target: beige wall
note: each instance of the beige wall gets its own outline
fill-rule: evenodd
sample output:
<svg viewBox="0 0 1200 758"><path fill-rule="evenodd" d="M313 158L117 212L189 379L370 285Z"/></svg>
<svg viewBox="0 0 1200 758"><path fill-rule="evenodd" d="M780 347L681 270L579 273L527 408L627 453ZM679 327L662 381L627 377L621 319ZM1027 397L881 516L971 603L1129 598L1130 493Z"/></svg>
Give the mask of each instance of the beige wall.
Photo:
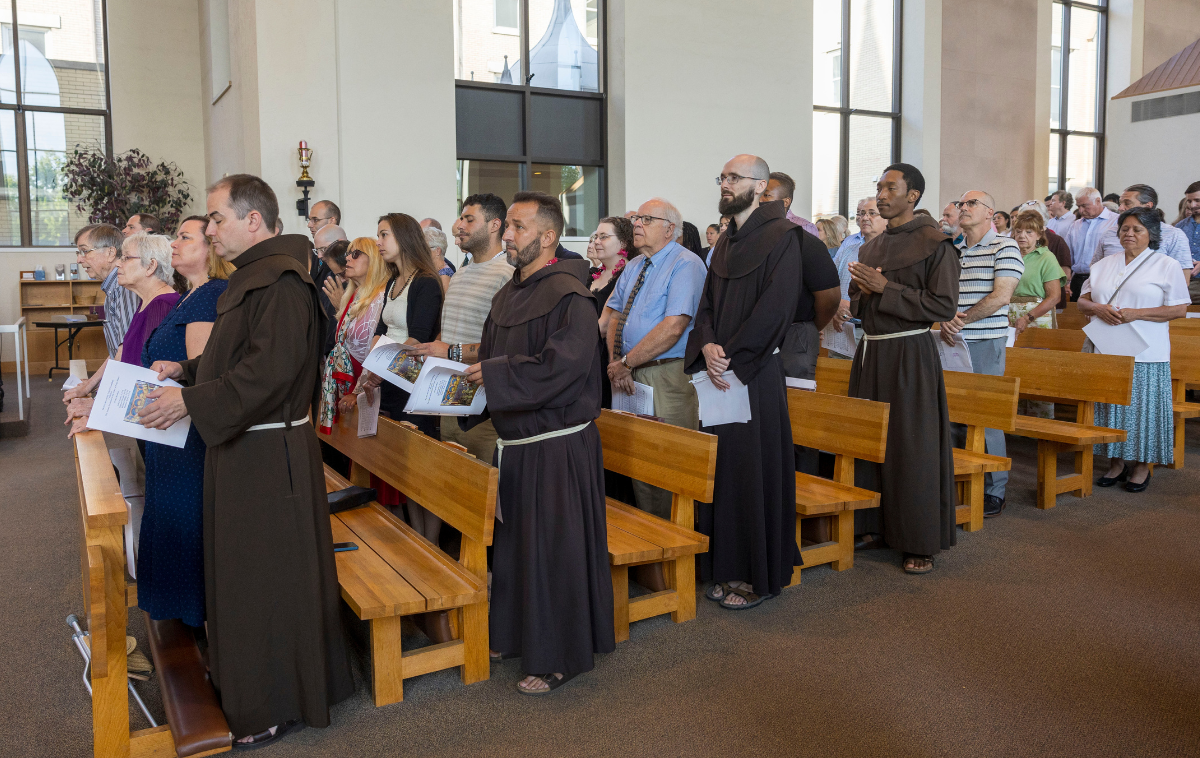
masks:
<svg viewBox="0 0 1200 758"><path fill-rule="evenodd" d="M663 196L678 206L684 218L702 229L718 220L719 192L713 181L729 158L744 151L766 158L772 170L784 171L797 180L795 207L803 216L810 206L812 48L812 0L782 3L765 0L740 0L735 5L721 0L657 0L653 3L613 0L610 4L610 89L609 154L611 162L609 212L620 214L654 196ZM773 51L774 71L765 74L764 63Z"/></svg>
<svg viewBox="0 0 1200 758"><path fill-rule="evenodd" d="M1044 195L1045 167L1035 167L1033 145L1049 121L1038 121L1035 95L1038 89L1038 0L958 0L947 5L942 20L942 55L940 203L935 204L932 197L926 207L937 216L944 203L973 188L990 192L1004 210L1032 197Z"/></svg>
<svg viewBox="0 0 1200 758"><path fill-rule="evenodd" d="M1141 0L1144 4L1144 32L1141 76L1149 72L1200 38L1200 0Z"/></svg>

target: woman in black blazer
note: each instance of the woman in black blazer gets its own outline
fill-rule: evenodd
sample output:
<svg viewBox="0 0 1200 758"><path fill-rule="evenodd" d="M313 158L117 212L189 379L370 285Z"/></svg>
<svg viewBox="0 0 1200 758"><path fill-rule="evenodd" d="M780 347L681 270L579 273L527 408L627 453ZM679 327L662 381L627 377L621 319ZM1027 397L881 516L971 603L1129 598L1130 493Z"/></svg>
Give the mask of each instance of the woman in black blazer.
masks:
<svg viewBox="0 0 1200 758"><path fill-rule="evenodd" d="M443 296L441 283L433 266L432 255L418 222L408 214L392 213L380 218L377 229L377 242L383 258L394 270L385 291L385 303L375 332L376 336L386 335L395 342L413 345L433 341L439 333ZM440 417L404 414L403 410L409 399L409 393L365 370L359 386L380 390L380 412L395 420L412 422L422 433L435 439L440 438ZM436 545L442 521L409 500L408 507L410 524ZM381 503L385 498L395 500L384 505L398 504L398 499L380 491Z"/></svg>

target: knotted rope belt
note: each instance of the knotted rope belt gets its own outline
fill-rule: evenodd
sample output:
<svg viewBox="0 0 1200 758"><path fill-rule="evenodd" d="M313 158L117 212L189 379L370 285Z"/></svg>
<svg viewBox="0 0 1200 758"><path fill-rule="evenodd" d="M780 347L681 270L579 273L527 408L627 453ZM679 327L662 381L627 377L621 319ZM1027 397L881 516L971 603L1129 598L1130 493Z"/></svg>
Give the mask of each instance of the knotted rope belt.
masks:
<svg viewBox="0 0 1200 758"><path fill-rule="evenodd" d="M895 339L896 338L911 336L929 332L931 328L927 327L926 328L906 331L902 332L876 335L864 334L864 340L862 354L860 361L865 361L865 358L869 343L874 341Z"/></svg>
<svg viewBox="0 0 1200 758"><path fill-rule="evenodd" d="M577 433L587 428L593 422L589 421L579 425L516 440L496 439L497 459L496 464L499 472L501 468L504 447L524 445ZM496 519L503 523L499 493L498 491L496 506Z"/></svg>

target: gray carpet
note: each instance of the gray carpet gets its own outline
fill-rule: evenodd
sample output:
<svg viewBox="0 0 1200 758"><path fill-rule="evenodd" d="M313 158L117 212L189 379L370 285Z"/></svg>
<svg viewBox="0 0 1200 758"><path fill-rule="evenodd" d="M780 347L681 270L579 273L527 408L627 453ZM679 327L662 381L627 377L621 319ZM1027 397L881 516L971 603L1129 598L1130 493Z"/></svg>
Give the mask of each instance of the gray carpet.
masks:
<svg viewBox="0 0 1200 758"><path fill-rule="evenodd" d="M676 626L666 617L634 624L630 641L597 662L596 670L541 701L514 693L520 661L493 665L491 680L464 688L454 673L442 672L407 681L405 702L375 710L363 677L364 626L347 621L357 651L358 692L334 709L331 728L305 730L260 754L284 756L522 756L539 755L706 756L755 755L839 756L1200 755L1200 549L1199 450L1191 447L1190 470L1161 470L1144 495L1099 489L1088 501L1062 495L1057 508L1043 512L1033 508L1035 444L1010 439L1015 468L1006 512L938 558L936 572L922 578L904 575L893 551L859 553L854 568L841 574L823 566L805 573L803 585L746 613L725 611L701 598L698 619ZM54 385L35 382L35 427L30 438L0 440L0 725L0 754L7 756L81 756L91 754L89 703L80 680L81 662L62 620L81 611L76 487ZM153 682L140 689L159 713Z"/></svg>

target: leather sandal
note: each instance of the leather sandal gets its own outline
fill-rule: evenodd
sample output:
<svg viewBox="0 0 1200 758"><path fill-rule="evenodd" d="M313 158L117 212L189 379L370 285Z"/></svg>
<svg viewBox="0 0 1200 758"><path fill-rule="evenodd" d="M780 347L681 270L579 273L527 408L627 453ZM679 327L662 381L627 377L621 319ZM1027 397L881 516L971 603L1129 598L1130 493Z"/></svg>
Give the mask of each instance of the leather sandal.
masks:
<svg viewBox="0 0 1200 758"><path fill-rule="evenodd" d="M302 720L293 720L278 726L273 735L269 729L252 735L250 742L234 742L232 747L236 750L249 750L258 749L274 743L290 733L299 731L304 729L306 725Z"/></svg>
<svg viewBox="0 0 1200 758"><path fill-rule="evenodd" d="M922 556L914 554L907 554L904 559L905 564L909 559L924 561L928 561L927 565L918 568L917 566L910 567L902 564L903 569L906 573L913 574L926 574L930 572L934 569L934 558L931 556Z"/></svg>
<svg viewBox="0 0 1200 758"><path fill-rule="evenodd" d="M564 674L561 679L552 673L535 677L540 679L548 685L548 689L531 690L521 687L519 681L517 685L517 689L520 694L532 696L540 696L549 694L555 690L573 679L577 674Z"/></svg>
<svg viewBox="0 0 1200 758"><path fill-rule="evenodd" d="M725 599L720 602L721 607L730 610L746 610L760 605L768 596L761 596L749 590L728 585L728 594ZM727 601L730 595L740 597L747 602L740 604L731 604Z"/></svg>
<svg viewBox="0 0 1200 758"><path fill-rule="evenodd" d="M716 602L722 602L731 589L729 583L713 583L705 592L706 599Z"/></svg>

